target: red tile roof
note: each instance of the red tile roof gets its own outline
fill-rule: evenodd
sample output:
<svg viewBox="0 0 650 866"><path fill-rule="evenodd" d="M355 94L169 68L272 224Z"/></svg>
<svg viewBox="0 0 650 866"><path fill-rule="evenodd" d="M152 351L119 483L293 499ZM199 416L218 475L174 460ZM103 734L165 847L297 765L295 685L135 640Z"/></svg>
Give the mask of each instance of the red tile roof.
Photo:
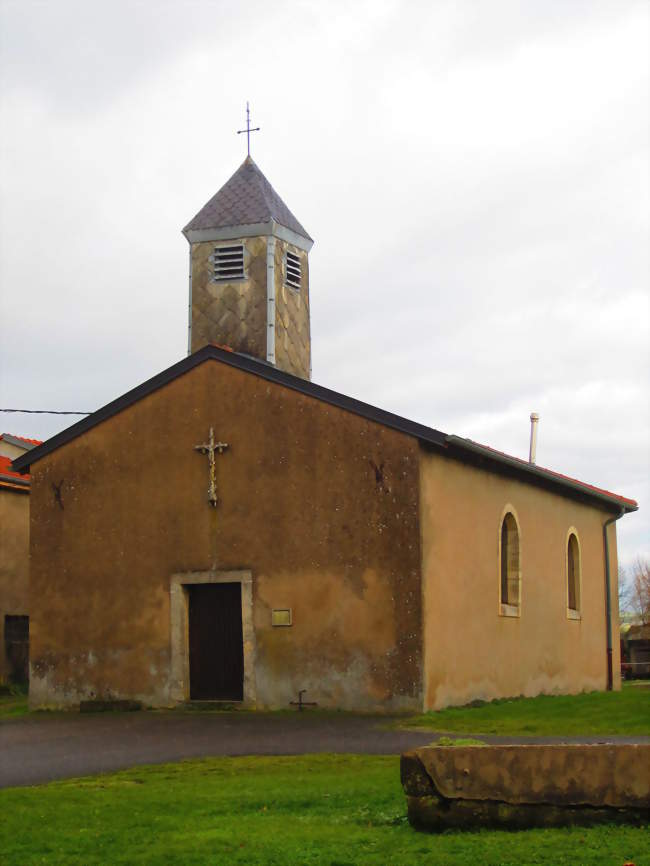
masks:
<svg viewBox="0 0 650 866"><path fill-rule="evenodd" d="M5 436L10 436L15 439L20 440L24 442L35 446L40 445L44 442L41 440L23 437L15 434L5 433L0 433L0 440Z"/></svg>
<svg viewBox="0 0 650 866"><path fill-rule="evenodd" d="M468 439L467 441L486 451L507 459L511 461L515 461L523 466L528 467L534 466L537 469L562 481L567 481L593 492L615 499L628 506L638 508L638 504L636 501L621 495L587 483L569 476L536 464L530 464L530 462L523 459L498 450L486 445Z"/></svg>
<svg viewBox="0 0 650 866"><path fill-rule="evenodd" d="M21 475L20 473L13 471L11 467L12 459L9 457L0 455L0 483L5 482L11 483L12 478L24 483L20 486L25 486L26 481L28 485L31 477L29 474Z"/></svg>

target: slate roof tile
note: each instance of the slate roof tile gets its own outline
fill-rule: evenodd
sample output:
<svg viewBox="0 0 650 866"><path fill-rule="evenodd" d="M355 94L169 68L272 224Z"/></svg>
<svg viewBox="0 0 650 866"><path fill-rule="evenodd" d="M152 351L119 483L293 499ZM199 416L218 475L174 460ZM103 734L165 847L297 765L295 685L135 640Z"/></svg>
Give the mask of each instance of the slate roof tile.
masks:
<svg viewBox="0 0 650 866"><path fill-rule="evenodd" d="M212 229L274 221L307 239L313 240L282 200L250 156L249 155L234 174L183 229L185 234L190 231Z"/></svg>

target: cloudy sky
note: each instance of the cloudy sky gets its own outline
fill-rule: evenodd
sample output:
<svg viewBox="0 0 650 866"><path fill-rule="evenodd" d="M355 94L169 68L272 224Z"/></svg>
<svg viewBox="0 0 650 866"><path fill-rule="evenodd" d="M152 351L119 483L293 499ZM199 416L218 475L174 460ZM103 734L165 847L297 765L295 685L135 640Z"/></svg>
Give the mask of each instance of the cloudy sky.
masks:
<svg viewBox="0 0 650 866"><path fill-rule="evenodd" d="M531 409L540 412L538 463L640 500L641 510L618 524L621 560L650 554L649 428L648 91L648 4L643 0L412 0L249 2L158 0L0 0L0 124L0 407L92 411L185 355L187 320L187 245L179 230L232 174L246 154L241 128L247 98L262 132L254 135L253 157L316 242L310 257L314 381L444 430L526 457ZM71 422L66 418L1 414L1 430L45 438Z"/></svg>

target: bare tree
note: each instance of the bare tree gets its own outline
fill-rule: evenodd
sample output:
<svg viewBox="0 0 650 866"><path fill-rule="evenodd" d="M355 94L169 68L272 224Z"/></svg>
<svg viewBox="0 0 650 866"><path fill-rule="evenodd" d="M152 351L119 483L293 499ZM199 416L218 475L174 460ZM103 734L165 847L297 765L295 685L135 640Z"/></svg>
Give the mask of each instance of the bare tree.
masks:
<svg viewBox="0 0 650 866"><path fill-rule="evenodd" d="M627 610L635 614L641 624L646 625L650 624L650 564L648 560L638 557L631 568L628 579L619 580L619 605L621 610Z"/></svg>
<svg viewBox="0 0 650 866"><path fill-rule="evenodd" d="M625 614L631 613L630 596L630 586L626 569L623 566L619 565L618 570L618 604L621 617Z"/></svg>

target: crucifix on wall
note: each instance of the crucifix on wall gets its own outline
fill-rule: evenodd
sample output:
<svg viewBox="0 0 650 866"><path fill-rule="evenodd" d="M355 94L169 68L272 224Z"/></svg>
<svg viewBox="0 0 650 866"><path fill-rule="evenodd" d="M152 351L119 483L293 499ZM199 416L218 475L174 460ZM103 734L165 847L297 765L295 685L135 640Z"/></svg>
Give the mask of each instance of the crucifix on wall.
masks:
<svg viewBox="0 0 650 866"><path fill-rule="evenodd" d="M203 444L194 446L194 450L208 456L209 466L209 476L208 499L211 506L216 507L218 501L216 483L216 464L215 455L223 453L230 446L226 443L214 441L214 430L210 426L209 433L209 438L208 442Z"/></svg>

